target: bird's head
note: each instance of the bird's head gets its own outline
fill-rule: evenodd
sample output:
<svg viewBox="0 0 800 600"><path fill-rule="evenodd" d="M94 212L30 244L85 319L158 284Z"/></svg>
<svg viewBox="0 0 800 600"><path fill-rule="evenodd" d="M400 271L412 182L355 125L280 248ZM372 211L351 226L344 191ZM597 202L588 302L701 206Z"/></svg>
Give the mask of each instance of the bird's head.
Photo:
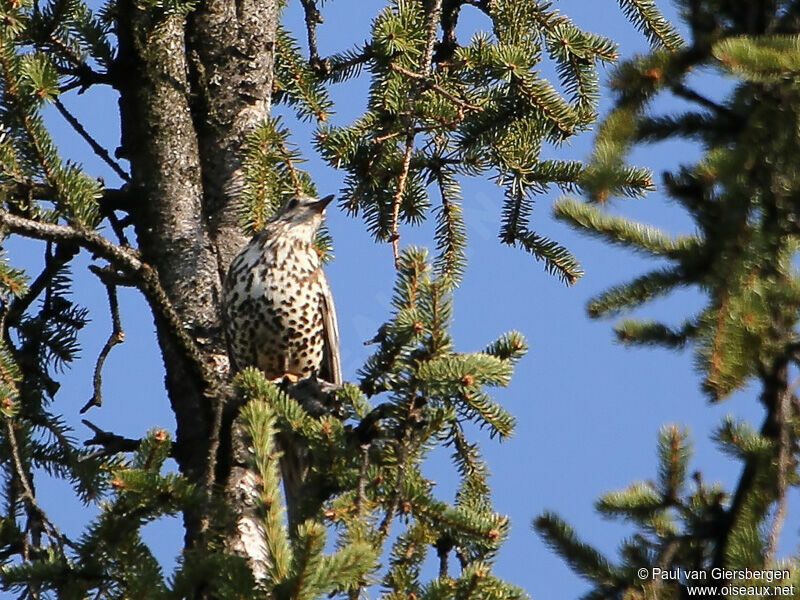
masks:
<svg viewBox="0 0 800 600"><path fill-rule="evenodd" d="M273 225L299 236L307 237L310 242L321 225L326 206L334 199L335 195L329 195L321 199L312 198L307 196L297 196L287 200L270 220Z"/></svg>

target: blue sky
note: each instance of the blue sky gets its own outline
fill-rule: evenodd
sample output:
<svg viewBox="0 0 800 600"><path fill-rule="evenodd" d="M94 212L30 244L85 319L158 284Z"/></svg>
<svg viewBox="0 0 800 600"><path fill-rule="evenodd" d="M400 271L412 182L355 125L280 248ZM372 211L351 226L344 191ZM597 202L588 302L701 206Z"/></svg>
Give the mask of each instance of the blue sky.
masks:
<svg viewBox="0 0 800 600"><path fill-rule="evenodd" d="M514 438L500 444L477 432L491 469L496 509L511 516L513 533L497 559L497 574L525 588L536 599L578 597L587 587L543 544L530 527L530 520L546 508L558 511L586 540L612 555L629 528L601 519L592 509L598 495L656 475L655 443L658 430L666 422L690 426L696 452L692 465L709 481L719 480L729 489L735 484L741 467L719 453L708 436L726 414L734 414L759 426L763 415L754 390L738 394L721 405L710 406L702 396L690 353L624 348L614 342L610 322L588 320L583 306L590 297L653 266L653 262L581 237L551 218L550 206L559 193L538 197L533 228L567 245L580 260L587 274L572 288L566 287L523 252L497 242L502 192L488 180L463 181L464 210L469 239L469 266L456 296L454 336L458 350L478 350L506 330L517 329L526 336L532 349L520 363L511 385L495 394L519 420ZM344 377L352 379L371 349L362 345L388 316L393 273L390 246L373 244L362 222L333 209L328 218L337 257L327 269L338 307ZM152 320L143 302L131 290L119 290L125 343L114 349L106 364L103 408L90 410L86 416L101 427L135 438L156 425L175 430L163 386L163 372L154 337ZM76 413L90 395L93 361L110 331L104 289L91 277L76 267L75 299L91 309L93 321L82 333L83 356L65 375L54 408L74 424L79 439L91 437ZM618 41L623 58L647 49L644 39L624 18L614 0L565 0L554 3L580 26ZM326 3L319 33L321 54L336 52L366 38L370 19L384 4L378 1L337 0ZM70 92L62 100L108 148L118 145L117 105L114 95L104 90L79 96ZM614 202L612 209L676 233L692 231L688 218L657 191L644 199ZM91 513L79 507L66 484L43 479L39 484L40 501L67 533L77 534ZM63 153L115 186L115 177L53 111L46 114ZM682 142L637 149L632 161L652 168L657 173L697 157L697 149ZM314 157L307 126L292 126L296 141L310 158L307 164L321 194L337 192L343 177ZM364 108L366 81L337 85L331 92L336 104L335 124L349 123ZM164 565L170 565L181 544L181 524L173 519L147 526L147 533ZM650 305L638 314L676 321L701 305L699 294L688 291ZM457 481L443 453L434 456L425 468L444 498L451 499ZM568 145L543 150L546 158L582 159L588 155L592 134L585 134ZM795 552L798 526L797 490L792 490L782 552ZM29 243L11 242L7 247L18 264L37 266L40 257ZM719 97L730 83L702 72L697 77L706 94ZM431 244L430 227L401 230L401 244ZM488 26L477 12L465 7L460 27L464 32ZM291 2L285 20L297 32L302 22L298 2ZM678 102L662 101L664 111L677 108ZM662 0L658 4L672 17L675 11ZM77 265L89 263L83 253ZM609 108L605 92L602 109Z"/></svg>

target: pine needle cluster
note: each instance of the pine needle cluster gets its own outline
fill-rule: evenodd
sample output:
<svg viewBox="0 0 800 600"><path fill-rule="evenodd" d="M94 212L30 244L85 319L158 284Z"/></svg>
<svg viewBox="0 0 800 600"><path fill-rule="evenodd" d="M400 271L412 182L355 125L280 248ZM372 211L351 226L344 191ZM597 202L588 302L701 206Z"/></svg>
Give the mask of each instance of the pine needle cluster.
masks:
<svg viewBox="0 0 800 600"><path fill-rule="evenodd" d="M535 233L531 224L534 197L554 185L569 190L577 187L582 169L580 163L541 158L546 145L557 146L594 121L598 94L597 65L617 58L613 42L582 30L548 4L505 1L466 3L393 0L373 21L369 40L356 48L322 59L312 47L310 65L301 59L296 43L283 31L279 36L278 98L296 108L299 118L317 118L316 148L330 165L347 173L341 203L351 215L361 215L375 240L393 243L396 257L401 224L419 224L433 210L436 221L437 266L457 277L464 269L465 230L461 213L461 180L488 173L503 190L501 242L520 247L544 262L545 269L571 284L582 274L579 265L563 246ZM348 127L327 124L330 106L324 87L366 74L371 82L366 111ZM493 33L477 33L467 44L457 40L459 11L479 9L490 19ZM555 62L563 94L539 74L538 67L543 58Z"/></svg>

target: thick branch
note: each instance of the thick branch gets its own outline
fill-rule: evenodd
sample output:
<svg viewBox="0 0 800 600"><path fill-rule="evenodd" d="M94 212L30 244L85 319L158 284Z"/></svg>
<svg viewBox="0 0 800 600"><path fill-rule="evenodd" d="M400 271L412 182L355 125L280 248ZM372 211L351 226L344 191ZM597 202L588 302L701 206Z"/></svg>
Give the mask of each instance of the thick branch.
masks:
<svg viewBox="0 0 800 600"><path fill-rule="evenodd" d="M52 186L45 184L30 182L23 183L19 182L0 183L0 201L35 199L50 200L56 197L56 192ZM120 211L129 212L131 207L129 190L124 189L105 188L98 200L102 211Z"/></svg>
<svg viewBox="0 0 800 600"><path fill-rule="evenodd" d="M738 523L742 512L746 507L761 472L765 468L770 468L769 461L758 457L747 461L743 470L730 506L726 512L721 531L716 544L712 566L723 568L727 566L730 537ZM767 409L767 415L760 431L761 436L777 442L780 435L780 409L783 404L783 400L789 396L787 378L787 363L786 359L781 359L777 365L768 373L763 373L764 389L761 395L761 400Z"/></svg>
<svg viewBox="0 0 800 600"><path fill-rule="evenodd" d="M197 132L191 113L186 46L186 18L178 13L160 14L133 0L117 2L119 52L115 72L126 75L119 78L122 141L119 155L130 159L132 188L137 194L137 209L131 213L144 266L136 284L149 294L165 368L167 391L176 420L176 458L182 472L203 490L207 500L211 500L214 465L207 460L207 450L212 434L215 412L224 402L227 365L220 318L221 268L210 231L209 214L203 204L202 168ZM208 505L186 511L187 547L201 542L208 522Z"/></svg>
<svg viewBox="0 0 800 600"><path fill-rule="evenodd" d="M789 430L791 418L791 398L800 383L800 377L798 377L780 398L777 418L779 430L777 442L778 443L777 470L777 506L769 531L767 548L764 557L764 568L768 569L777 549L780 536L786 516L787 476L791 467L791 460L792 452L790 446L790 437Z"/></svg>

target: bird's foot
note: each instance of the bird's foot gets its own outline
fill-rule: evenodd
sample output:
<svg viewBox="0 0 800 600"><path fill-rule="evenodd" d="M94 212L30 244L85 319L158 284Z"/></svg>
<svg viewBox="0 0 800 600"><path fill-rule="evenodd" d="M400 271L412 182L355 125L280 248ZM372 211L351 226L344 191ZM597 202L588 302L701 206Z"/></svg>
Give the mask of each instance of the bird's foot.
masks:
<svg viewBox="0 0 800 600"><path fill-rule="evenodd" d="M287 372L282 375L274 380L272 381L277 384L286 382L287 380L291 383L297 383L302 377L302 376L291 372Z"/></svg>

